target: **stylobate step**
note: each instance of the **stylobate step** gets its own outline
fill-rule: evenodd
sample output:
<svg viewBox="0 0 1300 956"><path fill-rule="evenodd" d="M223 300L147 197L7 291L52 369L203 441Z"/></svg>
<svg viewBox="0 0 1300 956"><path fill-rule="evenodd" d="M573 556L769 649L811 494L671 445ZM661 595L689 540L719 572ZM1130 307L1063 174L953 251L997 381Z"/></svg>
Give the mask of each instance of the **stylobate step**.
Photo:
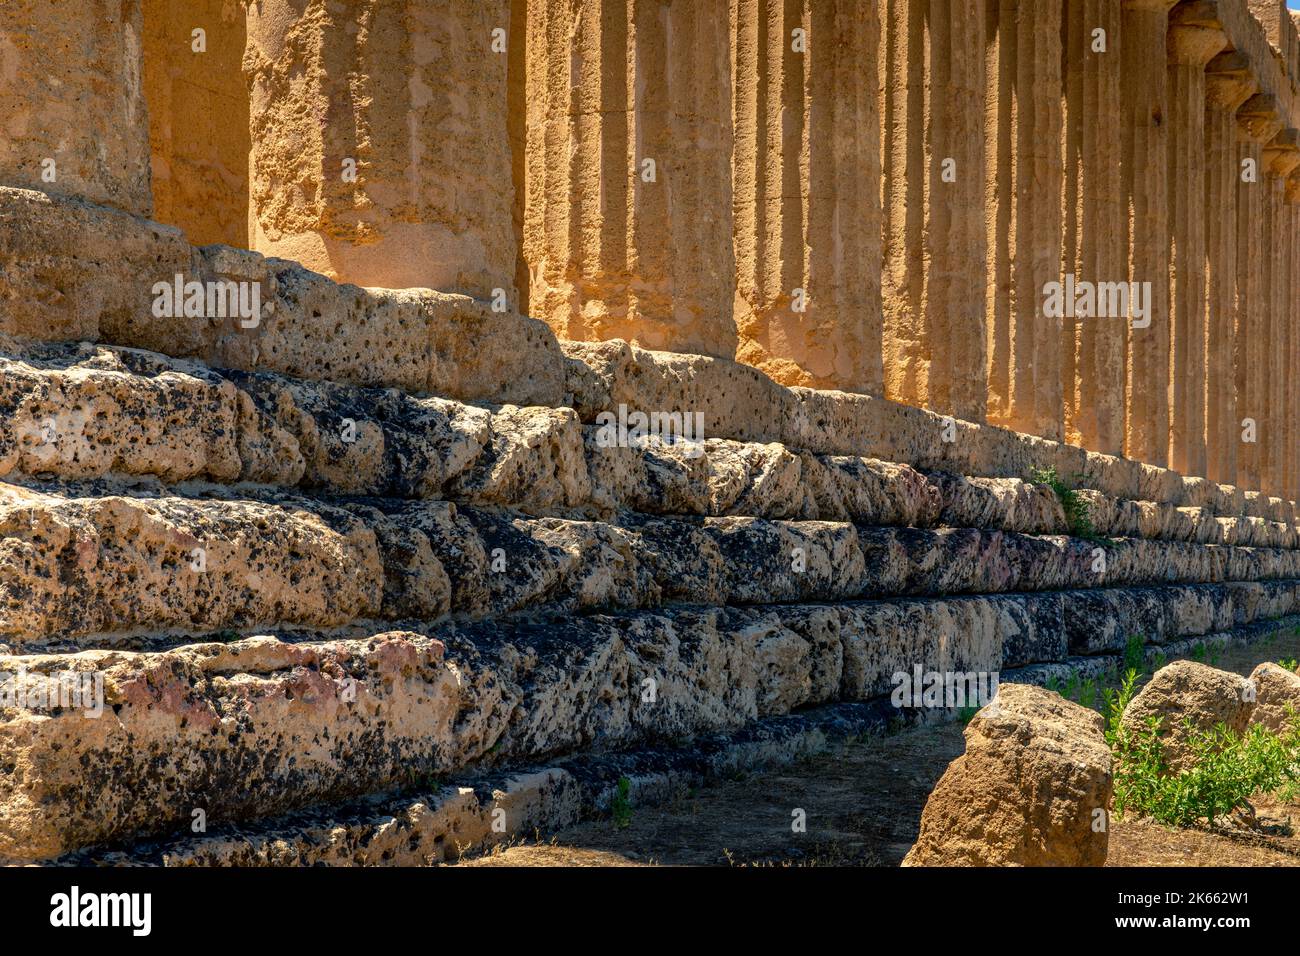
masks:
<svg viewBox="0 0 1300 956"><path fill-rule="evenodd" d="M0 657L4 696L0 701L0 857L44 859L90 844L177 832L198 813L215 826L400 787L445 774L580 752L623 749L737 729L756 719L835 701L865 701L889 695L915 670L995 675L1010 668L1065 661L1071 652L1067 621L1076 593L736 608L697 607L549 619L455 623L351 639L295 634L176 646L149 652L99 651ZM1297 610L1295 585L1240 596L1235 586L1206 601L1204 615L1173 616L1185 595L1167 595L1168 619L1160 643ZM1117 616L1139 623L1142 601L1120 589L1112 593ZM1110 659L1125 641L1104 646Z"/></svg>
<svg viewBox="0 0 1300 956"><path fill-rule="evenodd" d="M908 465L849 455L816 454L777 443L744 442L698 435L677 442L626 434L626 421L584 425L572 409L535 406L480 406L401 392L290 378L270 373L222 372L154 353L82 343L14 346L0 360L0 472L12 481L157 478L165 482L255 483L330 495L355 494L402 498L442 498L473 505L515 507L534 514L610 514L621 509L668 515L743 516L925 527L942 525L1038 533L1068 533L1072 528L1051 488L1016 477L988 478L921 472ZM1088 524L1096 535L1292 548L1297 540L1295 525L1242 514L1244 499L1225 498L1218 503L1237 511L1217 514L1211 507L1117 498L1084 487L1073 493L1088 508Z"/></svg>
<svg viewBox="0 0 1300 956"><path fill-rule="evenodd" d="M414 866L436 864L510 840L545 836L580 820L607 815L618 800L631 807L653 806L737 772L759 771L917 723L954 718L953 706L900 710L885 698L865 702L833 703L751 721L735 731L707 733L674 744L603 753L585 753L551 761L442 780L350 801L315 806L242 824L219 824L202 833L81 850L48 862L56 866ZM1001 682L1065 685L1114 673L1123 665L1120 655L1098 655L1002 671ZM1190 641L1145 648L1147 661L1184 657L1210 649L1252 643L1300 623L1298 617L1249 625Z"/></svg>

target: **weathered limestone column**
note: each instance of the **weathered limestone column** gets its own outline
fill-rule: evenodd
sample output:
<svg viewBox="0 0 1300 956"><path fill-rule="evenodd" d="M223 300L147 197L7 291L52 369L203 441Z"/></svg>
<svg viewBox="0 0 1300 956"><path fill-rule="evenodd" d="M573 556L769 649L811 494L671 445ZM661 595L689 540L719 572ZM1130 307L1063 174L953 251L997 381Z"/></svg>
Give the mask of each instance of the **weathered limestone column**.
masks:
<svg viewBox="0 0 1300 956"><path fill-rule="evenodd" d="M737 278L736 319L739 338L738 359L760 368L782 384L878 393L882 391L880 160L877 69L880 20L873 0L734 0L731 26L734 63L734 225Z"/></svg>
<svg viewBox="0 0 1300 956"><path fill-rule="evenodd" d="M1300 179L1294 171L1286 184L1285 198L1289 247L1289 284L1287 317L1288 337L1287 373L1284 380L1286 387L1286 412L1285 447L1288 455L1289 479L1287 497L1293 501L1300 501L1300 381L1294 371L1300 366L1300 329L1295 325L1300 319L1300 309L1297 310L1296 299L1300 294L1300 232Z"/></svg>
<svg viewBox="0 0 1300 956"><path fill-rule="evenodd" d="M529 5L527 95L529 110L525 258L531 265L530 313L549 322L559 336L577 340L629 339L651 348L733 357L736 349L734 263L731 190L732 108L728 5L722 0L669 4L659 0L551 0Z"/></svg>
<svg viewBox="0 0 1300 956"><path fill-rule="evenodd" d="M142 17L140 0L86 0L55 5L45 0L7 0L0 11L0 185L35 189L58 195L81 197L148 217L151 213L149 128L141 78Z"/></svg>
<svg viewBox="0 0 1300 956"><path fill-rule="evenodd" d="M1300 211L1300 181L1294 172L1287 182L1286 208L1289 218L1290 260L1287 320L1289 329L1288 370L1285 380L1287 388L1286 407L1286 431L1285 446L1289 454L1290 479L1287 498L1300 503L1300 378L1294 373L1300 366L1300 330L1296 324L1300 319L1295 299L1300 296Z"/></svg>
<svg viewBox="0 0 1300 956"><path fill-rule="evenodd" d="M293 259L344 282L395 288L421 286L488 297L501 288L514 305L515 242L512 224L513 182L506 120L509 0L463 3L456 0L260 0L247 6L248 45L244 65L251 91L250 243L257 251Z"/></svg>
<svg viewBox="0 0 1300 956"><path fill-rule="evenodd" d="M985 308L987 229L984 217L985 161L984 0L882 0L882 151L884 239L885 393L888 397L978 422L985 418L988 368Z"/></svg>
<svg viewBox="0 0 1300 956"><path fill-rule="evenodd" d="M1115 125L1121 113L1121 0L1072 0L1065 4L1065 182L1063 272L1082 282L1122 282L1127 280L1127 259L1124 245L1124 200L1121 188L1121 143ZM1065 411L1065 434L1068 441L1101 453L1120 455L1124 451L1126 318L1063 320L1061 371Z"/></svg>
<svg viewBox="0 0 1300 956"><path fill-rule="evenodd" d="M1220 483L1235 484L1237 480L1237 452L1240 441L1234 358L1237 341L1237 197L1241 171L1237 143L1236 111L1257 88L1246 56L1232 51L1218 54L1207 67L1205 132L1206 142L1205 220L1206 224L1207 355L1206 428L1207 477Z"/></svg>
<svg viewBox="0 0 1300 956"><path fill-rule="evenodd" d="M1130 282L1150 283L1149 326L1130 329L1127 383L1127 415L1126 455L1160 467L1168 464L1170 355L1169 316L1169 257L1167 197L1167 75L1165 49L1169 12L1174 0L1125 0L1122 21L1122 100L1121 131L1123 188L1128 210L1126 235Z"/></svg>
<svg viewBox="0 0 1300 956"><path fill-rule="evenodd" d="M987 162L989 276L987 313L990 329L989 420L1014 429L1058 440L1063 437L1061 357L1062 317L1045 313L1044 287L1062 279L1062 187L1061 12L1059 4L1042 4L1027 0L987 0L988 99Z"/></svg>
<svg viewBox="0 0 1300 956"><path fill-rule="evenodd" d="M247 87L241 66L246 46L246 16L241 6L221 0L144 0L144 85L149 113L155 219L182 228L193 245L223 244L247 248L249 212L248 177L250 143ZM201 47L196 50L195 29L203 30Z"/></svg>
<svg viewBox="0 0 1300 956"><path fill-rule="evenodd" d="M1207 469L1205 428L1207 365L1205 186L1205 67L1227 42L1213 17L1214 6L1198 4L1174 8L1168 35L1169 164L1168 201L1172 269L1169 284L1171 324L1171 353L1170 466L1186 475L1205 476Z"/></svg>
<svg viewBox="0 0 1300 956"><path fill-rule="evenodd" d="M1291 178L1284 185L1284 203L1282 211L1284 247L1283 252L1283 323L1286 335L1283 358L1284 372L1282 378L1282 450L1284 483L1280 496L1290 500L1297 500L1297 483L1300 479L1300 463L1297 459L1297 441L1300 436L1300 429L1297 425L1297 388L1295 378L1297 351L1300 344L1300 332L1295 325L1297 317L1295 299L1300 287L1297 283L1295 264L1296 248L1300 243L1295 233L1297 226L1296 208L1289 197Z"/></svg>
<svg viewBox="0 0 1300 956"><path fill-rule="evenodd" d="M1237 484L1246 489L1262 490L1263 449L1268 437L1266 418L1266 391L1271 305L1268 282L1267 259L1272 239L1268 229L1267 175L1263 157L1263 144L1273 138L1282 125L1276 100L1271 95L1255 94L1238 109L1237 262L1237 330L1235 358L1238 440Z"/></svg>
<svg viewBox="0 0 1300 956"><path fill-rule="evenodd" d="M1268 169L1267 184L1268 221L1270 242L1266 262L1270 307L1267 358L1266 413L1268 433L1263 442L1263 489L1276 496L1286 496L1290 480L1288 439L1291 415L1286 403L1287 381L1294 372L1288 362L1294 303L1290 295L1289 216L1286 203L1286 180L1300 163L1300 134L1294 129L1283 129L1264 148L1264 161Z"/></svg>

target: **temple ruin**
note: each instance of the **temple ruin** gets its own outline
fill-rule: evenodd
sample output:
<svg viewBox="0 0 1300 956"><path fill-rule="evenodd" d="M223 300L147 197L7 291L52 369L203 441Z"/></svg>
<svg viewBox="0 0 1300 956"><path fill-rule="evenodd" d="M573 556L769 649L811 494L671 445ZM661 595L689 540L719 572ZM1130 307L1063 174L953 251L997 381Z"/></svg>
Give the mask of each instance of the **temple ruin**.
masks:
<svg viewBox="0 0 1300 956"><path fill-rule="evenodd" d="M895 671L1013 672L1029 683L1113 661L1133 634L1172 656L1192 642L1280 625L1300 603L1300 32L1282 0L9 0L0 42L0 646L0 859L28 861L113 851L156 862L427 862L498 837L492 812L504 808L513 833L606 807L621 776L649 800L667 780L797 752L832 733L879 726ZM51 684L64 672L99 675L108 710L49 705ZM690 760L658 769L637 748L693 740ZM264 827L265 839L219 836L231 824ZM704 438L673 431L698 415ZM190 832L195 808L215 835Z"/></svg>

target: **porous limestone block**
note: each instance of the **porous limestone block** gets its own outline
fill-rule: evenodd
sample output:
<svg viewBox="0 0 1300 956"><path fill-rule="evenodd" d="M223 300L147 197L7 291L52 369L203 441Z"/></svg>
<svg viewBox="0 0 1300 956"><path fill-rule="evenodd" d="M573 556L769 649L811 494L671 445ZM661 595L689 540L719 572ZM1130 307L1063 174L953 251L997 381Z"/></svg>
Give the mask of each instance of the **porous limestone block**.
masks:
<svg viewBox="0 0 1300 956"><path fill-rule="evenodd" d="M385 288L430 288L488 299L500 288L513 309L517 242L512 222L514 195L506 105L509 43L523 43L523 37L509 37L510 11L506 0L466 4L448 0L424 0L416 4L268 0L247 6L245 69L250 91L250 243L258 251L296 261L341 282Z"/></svg>
<svg viewBox="0 0 1300 956"><path fill-rule="evenodd" d="M142 13L140 0L96 0L53 6L44 0L10 0L0 27L0 185L45 190L59 195L81 197L144 216L151 215L149 127L142 80Z"/></svg>

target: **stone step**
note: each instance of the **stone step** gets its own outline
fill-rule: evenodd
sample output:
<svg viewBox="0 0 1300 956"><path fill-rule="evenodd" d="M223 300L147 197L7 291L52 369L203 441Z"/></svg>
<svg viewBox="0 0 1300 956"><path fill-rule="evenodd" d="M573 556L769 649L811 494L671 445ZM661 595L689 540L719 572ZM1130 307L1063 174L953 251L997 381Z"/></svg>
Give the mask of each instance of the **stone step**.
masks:
<svg viewBox="0 0 1300 956"><path fill-rule="evenodd" d="M682 748L651 748L619 753L582 755L545 765L463 779L454 784L372 796L340 805L316 807L249 824L215 827L203 834L162 841L145 841L115 849L96 848L65 855L48 866L425 866L454 860L467 852L484 849L494 844L553 830L608 813L623 780L632 807L654 806L722 778L785 764L825 751L829 746L885 732L891 715L888 707L876 702L827 705L796 714L758 720L736 732L702 735Z"/></svg>
<svg viewBox="0 0 1300 956"><path fill-rule="evenodd" d="M12 481L153 476L171 484L193 480L300 487L314 493L450 499L472 504L513 506L537 515L579 511L606 516L622 508L646 513L830 520L886 525L978 527L1042 534L1069 532L1062 505L1048 487L1016 478L969 478L856 456L797 453L783 445L713 439L697 443L618 445L602 426L581 424L573 410L530 406L479 406L385 390L306 381L265 373L219 372L157 354L81 343L16 347L0 360L0 474ZM1076 492L1088 505L1092 529L1100 535L1291 548L1297 544L1296 525L1241 515L1217 515L1208 507L1121 500L1087 489Z"/></svg>
<svg viewBox="0 0 1300 956"><path fill-rule="evenodd" d="M0 483L0 642L20 646L26 642L100 634L130 634L163 630L196 631L283 623L329 627L380 614L383 606L383 566L373 531L351 512L319 502L292 503L112 494L76 498Z"/></svg>
<svg viewBox="0 0 1300 956"><path fill-rule="evenodd" d="M608 815L615 799L626 799L632 808L658 805L716 780L793 762L840 744L885 733L906 725L953 718L955 710L945 707L899 710L881 698L872 701L823 704L793 713L756 719L735 731L701 734L683 746L642 748L614 753L587 753L536 765L460 777L456 783L414 787L398 793L381 793L339 804L319 806L243 824L218 824L203 833L82 850L47 862L57 866L421 866L450 861L500 842L545 835L583 820ZM1120 655L1105 654L1002 671L1000 681L1066 687L1072 682L1101 678L1123 666ZM1200 648L1221 648L1254 642L1300 624L1300 618L1291 617L1144 649L1148 663L1190 656Z"/></svg>
<svg viewBox="0 0 1300 956"><path fill-rule="evenodd" d="M757 369L725 359L646 350L621 342L560 342L567 358L567 390L582 421L593 424L601 414L702 411L705 435L755 442L781 442L790 447L817 453L864 455L921 469L980 477L1024 477L1034 469L1053 468L1065 480L1119 499L1146 500L1209 508L1222 515L1244 514L1291 523L1296 518L1294 503L1136 461L1086 451L1081 448L990 425L965 422L871 395L778 386Z"/></svg>
<svg viewBox="0 0 1300 956"><path fill-rule="evenodd" d="M0 270L7 290L0 300L0 333L37 339L105 341L200 360L215 366L447 395L463 399L555 405L564 398L563 357L546 323L510 312L497 312L485 301L423 289L387 290L341 285L294 263L224 246L191 247L180 230L85 201L0 186ZM208 301L207 284L242 283L250 304L256 286L261 316L242 316ZM159 290L173 286L177 276L205 287L192 312L165 309Z"/></svg>
<svg viewBox="0 0 1300 956"><path fill-rule="evenodd" d="M41 340L105 341L204 361L209 365L476 400L544 405L572 404L586 424L619 411L702 413L706 436L754 442L779 442L803 452L864 456L975 477L1022 478L1034 468L1050 468L1114 498L1213 508L1218 515L1244 514L1292 523L1296 508L1286 501L988 425L957 421L873 396L779 386L757 369L724 359L644 350L622 342L558 343L545 324L465 297L422 290L380 290L338 285L293 263L223 246L190 247L180 231L92 203L0 186L0 265L8 291L0 300L0 333ZM176 274L193 281L250 283L258 288L264 314L248 329L238 319L155 315L156 285L174 282Z"/></svg>
<svg viewBox="0 0 1300 956"><path fill-rule="evenodd" d="M739 517L683 518L620 513L609 521L533 517L439 501L376 499L319 500L274 493L237 499L82 488L83 493L0 484L0 641L16 645L73 640L83 647L116 643L114 636L280 626L338 627L360 619L492 618L515 613L594 611L683 604L738 605L1148 585L1280 580L1300 577L1300 551L1120 538L1100 544L1067 537L969 529L868 527L845 522L783 521Z"/></svg>
<svg viewBox="0 0 1300 956"><path fill-rule="evenodd" d="M45 859L91 844L176 832L189 826L196 810L214 827L418 783L448 773L544 760L559 755L631 748L741 728L754 720L822 704L892 696L903 674L993 675L1016 667L1064 661L1079 646L1078 593L739 608L683 608L540 620L446 623L423 632L393 631L355 640L296 634L177 646L154 652L102 651L0 657L0 776L0 857ZM1118 626L1162 621L1162 643L1297 610L1297 583L1173 590L1147 599L1120 589L1087 593L1108 595L1117 634L1088 648L1121 648L1128 637Z"/></svg>

